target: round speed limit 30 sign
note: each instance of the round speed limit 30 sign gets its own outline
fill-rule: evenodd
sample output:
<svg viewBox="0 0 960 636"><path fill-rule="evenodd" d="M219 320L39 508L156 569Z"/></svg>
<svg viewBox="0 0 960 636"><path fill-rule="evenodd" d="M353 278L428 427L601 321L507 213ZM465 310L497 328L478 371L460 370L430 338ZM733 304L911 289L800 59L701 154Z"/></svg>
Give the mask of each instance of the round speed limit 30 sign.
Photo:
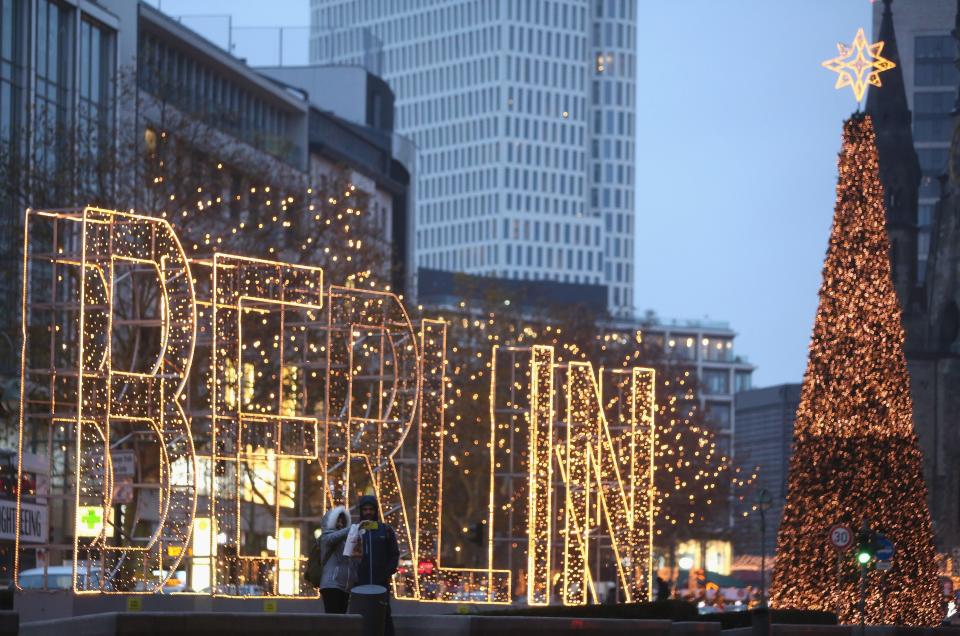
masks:
<svg viewBox="0 0 960 636"><path fill-rule="evenodd" d="M832 547L841 552L848 550L852 546L853 540L853 533L849 526L842 524L837 524L831 527L829 534L829 541Z"/></svg>

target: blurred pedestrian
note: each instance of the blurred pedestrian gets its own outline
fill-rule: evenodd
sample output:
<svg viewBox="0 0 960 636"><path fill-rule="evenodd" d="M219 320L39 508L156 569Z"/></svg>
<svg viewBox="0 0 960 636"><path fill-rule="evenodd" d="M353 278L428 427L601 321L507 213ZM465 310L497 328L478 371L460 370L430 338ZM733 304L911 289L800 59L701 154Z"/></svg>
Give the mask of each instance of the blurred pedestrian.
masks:
<svg viewBox="0 0 960 636"><path fill-rule="evenodd" d="M333 614L346 614L349 600L349 591L357 581L356 568L356 560L344 554L344 544L350 530L350 515L344 506L338 506L325 513L322 522L322 532L319 539L322 563L322 575L320 585L321 595L323 599L325 612Z"/></svg>
<svg viewBox="0 0 960 636"><path fill-rule="evenodd" d="M372 495L366 495L359 498L358 507L360 521L359 526L363 554L357 568L357 578L355 586L368 585L377 585L387 589L386 618L384 636L394 636L394 631L389 600L391 578L396 573L399 563L399 549L395 531L387 524L381 522L378 500Z"/></svg>
<svg viewBox="0 0 960 636"><path fill-rule="evenodd" d="M659 576L657 576L656 581L657 586L656 591L656 601L666 601L670 599L671 595L671 589L668 582Z"/></svg>

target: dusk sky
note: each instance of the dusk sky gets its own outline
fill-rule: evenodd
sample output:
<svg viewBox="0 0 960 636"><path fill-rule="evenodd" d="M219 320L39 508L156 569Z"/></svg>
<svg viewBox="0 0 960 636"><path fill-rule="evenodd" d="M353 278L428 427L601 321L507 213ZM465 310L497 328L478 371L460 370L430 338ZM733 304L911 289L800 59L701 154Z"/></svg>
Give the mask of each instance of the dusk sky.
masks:
<svg viewBox="0 0 960 636"><path fill-rule="evenodd" d="M820 66L820 62L835 55L837 41L850 42L860 26L870 35L872 4L867 0L671 0L640 0L639 18L636 295L639 313L651 309L663 318L725 320L738 332L736 352L756 364L755 387L802 380L833 209L836 165L843 119L857 108L851 90L834 91L834 75ZM309 19L309 0L152 0L170 15L232 15L237 53L253 63L276 63L277 30L252 30L246 27L301 27L285 31L285 63L304 53ZM219 43L227 37L225 17L183 19Z"/></svg>

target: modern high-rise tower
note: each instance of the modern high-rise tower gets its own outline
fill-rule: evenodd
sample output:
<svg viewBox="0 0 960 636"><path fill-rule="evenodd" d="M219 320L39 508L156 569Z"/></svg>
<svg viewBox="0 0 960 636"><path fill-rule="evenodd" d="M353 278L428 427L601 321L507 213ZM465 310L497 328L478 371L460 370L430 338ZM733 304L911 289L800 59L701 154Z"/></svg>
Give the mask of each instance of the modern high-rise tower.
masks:
<svg viewBox="0 0 960 636"><path fill-rule="evenodd" d="M403 0L375 4L364 0L311 0L311 62L362 65L385 79L396 93L396 130L413 139L418 147L414 256L411 269L420 267L510 278L598 284L608 287L608 307L615 316L631 315L634 302L634 161L635 149L636 3L631 0Z"/></svg>

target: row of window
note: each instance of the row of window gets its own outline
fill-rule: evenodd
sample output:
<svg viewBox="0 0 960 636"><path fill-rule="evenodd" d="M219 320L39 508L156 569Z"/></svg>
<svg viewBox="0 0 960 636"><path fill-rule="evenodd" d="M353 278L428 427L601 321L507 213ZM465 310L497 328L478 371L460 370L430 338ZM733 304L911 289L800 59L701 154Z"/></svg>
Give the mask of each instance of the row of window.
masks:
<svg viewBox="0 0 960 636"><path fill-rule="evenodd" d="M424 226L492 215L501 209L497 201L498 193L488 193L483 195L459 196L450 200L421 202L418 208L417 221ZM503 209L508 212L517 212L535 214L541 213L567 217L573 216L582 217L584 213L582 201L561 200L555 197L534 196L509 192L505 195Z"/></svg>
<svg viewBox="0 0 960 636"><path fill-rule="evenodd" d="M418 239L418 248L423 249L428 249L440 246L447 246L471 242L491 240L496 239L496 223L494 219L484 219L447 225L428 227L417 231Z"/></svg>
<svg viewBox="0 0 960 636"><path fill-rule="evenodd" d="M442 172L467 170L486 166L498 162L500 155L497 141L479 140L478 141L453 148L446 148L431 151L423 150L420 157L419 165L421 174L428 175L435 175Z"/></svg>
<svg viewBox="0 0 960 636"><path fill-rule="evenodd" d="M417 216L419 223L426 225L443 222L448 222L463 219L487 216L498 209L496 201L498 195L494 193L469 196L459 196L451 200L432 202L421 202L418 207Z"/></svg>
<svg viewBox="0 0 960 636"><path fill-rule="evenodd" d="M525 272L538 279L562 280L566 282L583 282L600 283L600 263L603 253L565 248L522 246L514 246L506 244L504 250L507 265L534 267L548 267L552 271L542 272ZM500 245L484 244L454 250L448 249L436 251L421 250L417 262L421 266L450 271L468 271L478 268L498 266L500 257ZM513 278L530 278L523 272L513 271ZM548 257L553 265L545 265ZM568 272L559 271L565 266ZM595 270L593 264L599 266Z"/></svg>
<svg viewBox="0 0 960 636"><path fill-rule="evenodd" d="M939 35L935 36L919 36L915 38L914 86L944 86L955 87L960 79L960 75L954 61L956 54L955 42L950 35Z"/></svg>
<svg viewBox="0 0 960 636"><path fill-rule="evenodd" d="M534 27L512 26L507 27L507 50L513 53L527 53L553 59L558 59L578 63L585 58L586 50L586 36L548 30L538 24Z"/></svg>
<svg viewBox="0 0 960 636"><path fill-rule="evenodd" d="M672 334L665 342L665 350L676 360L694 361L698 360L716 362L733 362L733 342L732 338L712 337L703 337L698 340L694 334L676 334Z"/></svg>
<svg viewBox="0 0 960 636"><path fill-rule="evenodd" d="M633 112L635 106L634 102L635 96L635 84L632 79L624 81L605 78L604 80L592 80L592 98L591 103L595 105L616 106L628 109Z"/></svg>
<svg viewBox="0 0 960 636"><path fill-rule="evenodd" d="M565 89L569 83L570 89L582 92L585 85L585 75L574 65L547 60L541 60L509 55L506 61L506 80L515 81L528 85L535 85L548 87L556 89Z"/></svg>
<svg viewBox="0 0 960 636"><path fill-rule="evenodd" d="M597 18L611 18L631 20L635 19L635 15L636 3L630 0L594 0L594 16Z"/></svg>
<svg viewBox="0 0 960 636"><path fill-rule="evenodd" d="M142 89L160 98L168 100L187 113L205 119L211 124L255 147L287 160L294 158L293 145L287 134L293 114L282 110L225 77L222 73L208 65L193 58L149 33L142 33L140 39L140 53L139 62L141 71L138 75Z"/></svg>
<svg viewBox="0 0 960 636"><path fill-rule="evenodd" d="M508 244L504 246L505 261L506 265L530 268L547 268L547 271L513 270L513 278L529 278L567 282L597 284L601 282L600 269L594 269L594 264L599 265L603 254L565 248L521 246L513 246ZM427 267L452 271L468 271L472 269L499 266L500 245L481 245L459 250L424 251L419 255L419 265Z"/></svg>
<svg viewBox="0 0 960 636"><path fill-rule="evenodd" d="M611 286L609 287L612 291L612 305L614 313L618 313L624 315L628 315L632 309L632 289L628 287ZM609 281L609 274L606 279Z"/></svg>
<svg viewBox="0 0 960 636"><path fill-rule="evenodd" d="M404 103L400 109L404 130L414 130L423 126L434 127L440 122L474 117L495 111L499 103L500 93L500 87L485 87L455 94L433 97L429 99L413 103Z"/></svg>
<svg viewBox="0 0 960 636"><path fill-rule="evenodd" d="M505 198L505 210L510 211L533 213L543 213L566 216L570 215L583 216L584 212L583 202L577 200L561 199L549 196L534 196L526 194L507 192Z"/></svg>
<svg viewBox="0 0 960 636"><path fill-rule="evenodd" d="M54 170L60 157L58 141L66 135L70 116L69 92L76 78L73 69L75 51L73 12L66 7L48 0L37 4L35 32L36 36L36 53L34 73L35 81L35 114L32 133L39 165L43 166L48 170Z"/></svg>
<svg viewBox="0 0 960 636"><path fill-rule="evenodd" d="M20 109L16 107L20 101L23 82L19 72L21 48L22 20L20 8L23 4L17 0L0 0L0 142L6 141L12 132L18 128Z"/></svg>
<svg viewBox="0 0 960 636"><path fill-rule="evenodd" d="M946 143L949 139L951 132L951 113L954 107L956 95L954 91L918 91L914 93L913 116L913 133L914 141L919 142L941 141Z"/></svg>
<svg viewBox="0 0 960 636"><path fill-rule="evenodd" d="M480 90L495 91L494 103L500 102L499 74L499 61L495 56L463 62L441 68L421 69L398 75L385 76L398 97L398 112L404 108L413 110L407 116L410 120L407 126L420 124L431 121L433 112L426 108L436 109L436 117L448 117L444 104L451 97L461 94L471 94ZM460 86L454 89L441 88L445 75L455 75ZM437 97L437 93L447 93L442 97ZM495 85L483 88L487 84ZM428 107L431 102L435 104Z"/></svg>
<svg viewBox="0 0 960 636"><path fill-rule="evenodd" d="M603 111L597 109L594 113L594 135L598 136L603 135L613 135L633 138L634 127L634 117L632 112L621 111L617 112L608 109Z"/></svg>
<svg viewBox="0 0 960 636"><path fill-rule="evenodd" d="M507 2L507 20L517 20L572 30L584 30L586 22L586 11L580 6L581 2L560 2L548 0L529 0L524 2L516 3Z"/></svg>
<svg viewBox="0 0 960 636"><path fill-rule="evenodd" d="M633 213L617 213L615 214L607 213L604 215L605 221L605 229L608 234L613 233L615 223L616 232L621 234L626 233L631 236L633 235L634 217Z"/></svg>
<svg viewBox="0 0 960 636"><path fill-rule="evenodd" d="M63 140L69 135L75 135L81 149L88 154L79 161L80 179L88 178L96 168L96 157L112 139L115 83L115 34L109 29L73 8L52 0L38 0L31 24L30 4L19 0L0 0L0 139L5 141L28 123L24 115L25 106L34 112L31 135L38 167L54 170L68 146ZM34 104L21 103L29 80L25 73L33 58ZM74 94L78 97L79 109L72 108ZM27 48L31 43L34 47L32 54Z"/></svg>
<svg viewBox="0 0 960 636"><path fill-rule="evenodd" d="M620 209L633 210L633 188L615 188L605 187L603 188L591 188L591 196L590 203L593 209L601 208L606 209Z"/></svg>
<svg viewBox="0 0 960 636"><path fill-rule="evenodd" d="M583 148L584 140L584 126L568 126L559 124L555 121L541 121L534 118L506 117L504 134L508 138L532 140L538 144L548 142L567 146L568 144Z"/></svg>
<svg viewBox="0 0 960 636"><path fill-rule="evenodd" d="M568 195L582 197L584 192L584 176L572 176L565 174L549 173L533 170L512 168L504 168L504 186L525 192L535 193L540 192L562 196Z"/></svg>
<svg viewBox="0 0 960 636"><path fill-rule="evenodd" d="M594 21L593 26L593 37L592 46L601 47L608 49L617 48L631 51L635 50L636 34L634 24L617 20L619 21ZM597 68L597 73L604 72L604 69Z"/></svg>
<svg viewBox="0 0 960 636"><path fill-rule="evenodd" d="M474 269L473 273L516 280L540 280L579 284L590 284L597 285L601 283L600 276L579 272L575 273L556 271L536 271L516 269L502 269L491 268L487 269Z"/></svg>
<svg viewBox="0 0 960 636"><path fill-rule="evenodd" d="M511 141L506 141L506 162L537 166L546 169L554 169L577 172L583 172L585 158L582 150L545 146L540 143L523 143ZM554 127L552 139L546 140L557 144L556 134L557 130ZM564 144L566 142L562 141L558 143Z"/></svg>
<svg viewBox="0 0 960 636"><path fill-rule="evenodd" d="M631 263L616 262L612 262L612 258L609 252L605 252L606 257L605 270L605 280L609 282L624 283L629 284L633 282L632 277L633 270Z"/></svg>
<svg viewBox="0 0 960 636"><path fill-rule="evenodd" d="M919 199L928 201L940 199L941 189L939 178L947 169L949 149L945 146L937 148L921 148L916 151L918 156L922 175L919 192Z"/></svg>
<svg viewBox="0 0 960 636"><path fill-rule="evenodd" d="M524 265L528 267L575 270L581 272L591 272L603 270L603 252L597 252L558 247L550 247L525 245L527 246L505 244L505 265Z"/></svg>
<svg viewBox="0 0 960 636"><path fill-rule="evenodd" d="M632 238L609 237L605 239L605 253L610 260L623 258L632 260L633 248L633 242ZM618 274L615 278L619 281L626 280L629 282L630 277L629 273L622 276Z"/></svg>
<svg viewBox="0 0 960 636"><path fill-rule="evenodd" d="M533 268L544 268L559 273L564 269L583 273L607 271L607 278L614 270L616 282L631 283L632 271L628 266L618 262L612 269L609 262L604 268L604 252L594 250L546 245L521 245L510 243L492 243L490 236L483 236L486 241L483 245L473 245L455 250L449 247L453 240L438 238L425 240L419 251L421 265L443 269L460 267L469 268L500 264L501 245L503 249L503 264L511 266L523 266ZM428 231L424 236L455 236L467 229L473 230L473 226L452 226ZM480 233L487 229L484 224L480 228Z"/></svg>
<svg viewBox="0 0 960 636"><path fill-rule="evenodd" d="M701 376L701 382L707 394L718 395L730 393L730 379L731 371L724 369L703 369ZM734 378L733 391L734 393L752 389L752 373L748 371L733 371L732 374Z"/></svg>
<svg viewBox="0 0 960 636"><path fill-rule="evenodd" d="M495 116L489 116L453 123L409 131L410 135L419 148L425 152L429 152L451 146L457 146L495 137L499 134L499 119Z"/></svg>
<svg viewBox="0 0 960 636"><path fill-rule="evenodd" d="M390 61L385 72L389 75L401 74L409 69L433 66L447 66L457 61L498 52L501 47L501 32L499 26L492 24L481 28L477 23L463 23L454 31L436 31L426 39L401 41L386 39L386 49ZM456 84L450 84L447 88L457 88ZM375 34L378 30L375 26L372 30ZM456 81L458 77L450 79Z"/></svg>
<svg viewBox="0 0 960 636"><path fill-rule="evenodd" d="M621 161L634 162L634 143L631 138L619 139L607 139L593 139L591 143L591 157L594 159L601 159L601 153L604 160L609 160L613 159Z"/></svg>
<svg viewBox="0 0 960 636"><path fill-rule="evenodd" d="M555 243L593 245L600 246L600 228L596 226L587 226L566 222L536 221L538 220L502 219L502 233L500 238L538 242L542 240Z"/></svg>
<svg viewBox="0 0 960 636"><path fill-rule="evenodd" d="M511 85L507 87L507 110L546 118L555 122L556 118L560 118L565 122L572 124L584 119L585 100L580 97L573 97L568 93Z"/></svg>
<svg viewBox="0 0 960 636"><path fill-rule="evenodd" d="M422 175L418 180L420 198L425 201L435 198L454 196L459 196L466 193L490 190L498 188L497 168L493 167L486 169L435 176Z"/></svg>
<svg viewBox="0 0 960 636"><path fill-rule="evenodd" d="M633 165L613 162L604 163L596 162L594 166L592 183L597 185L605 183L611 185L632 186L634 179L634 170Z"/></svg>

